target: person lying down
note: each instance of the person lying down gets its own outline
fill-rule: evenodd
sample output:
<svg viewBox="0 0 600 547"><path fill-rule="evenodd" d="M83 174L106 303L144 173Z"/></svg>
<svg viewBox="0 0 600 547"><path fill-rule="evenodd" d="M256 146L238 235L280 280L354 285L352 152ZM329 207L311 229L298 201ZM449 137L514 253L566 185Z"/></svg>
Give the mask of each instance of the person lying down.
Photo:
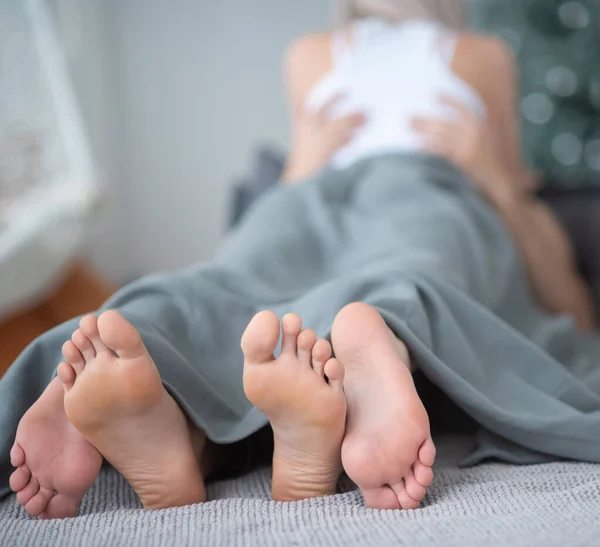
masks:
<svg viewBox="0 0 600 547"><path fill-rule="evenodd" d="M521 162L517 127L515 65L505 46L495 39L462 31L460 3L443 0L410 1L347 0L345 22L334 32L301 37L287 54L287 81L293 119L293 149L283 183L256 205L223 245L215 260L172 273L149 276L122 289L96 314L74 319L43 335L25 350L0 382L0 496L12 490L29 515L41 518L72 517L106 459L132 485L147 510L205 502L205 480L247 466L257 449L267 449L273 463L272 498L284 502L333 494L342 471L360 488L367 506L376 509L417 509L433 479L435 448L429 424L436 416L415 386L415 374L435 386L480 429L477 445L464 463L471 466L491 457L514 463L535 463L563 457L600 463L600 342L586 288L577 273L569 243L551 213L531 195L531 177Z"/></svg>

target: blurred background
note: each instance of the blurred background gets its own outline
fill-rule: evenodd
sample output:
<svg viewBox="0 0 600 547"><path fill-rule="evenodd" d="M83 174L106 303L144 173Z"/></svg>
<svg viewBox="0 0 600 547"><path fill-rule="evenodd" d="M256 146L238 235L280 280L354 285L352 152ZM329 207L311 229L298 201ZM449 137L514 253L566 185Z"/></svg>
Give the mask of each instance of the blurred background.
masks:
<svg viewBox="0 0 600 547"><path fill-rule="evenodd" d="M101 177L111 191L111 214L89 247L94 266L117 284L149 272L180 267L211 256L227 226L230 214L232 186L248 167L253 149L261 142L269 142L285 150L287 138L287 114L281 74L283 50L293 38L310 29L320 29L328 24L330 9L324 0L283 1L279 0L172 0L51 0L61 39Z"/></svg>
<svg viewBox="0 0 600 547"><path fill-rule="evenodd" d="M0 0L0 347L4 348L0 362L10 362L27 342L56 323L97 308L118 286L152 271L174 269L211 257L246 198L243 189L274 184L288 145L288 116L282 80L282 61L286 46L298 35L331 27L332 2L319 0ZM600 170L600 0L468 0L472 27L503 37L520 60L522 84L520 108L526 156L542 174L550 200L571 203L596 199ZM585 214L600 218L599 208Z"/></svg>

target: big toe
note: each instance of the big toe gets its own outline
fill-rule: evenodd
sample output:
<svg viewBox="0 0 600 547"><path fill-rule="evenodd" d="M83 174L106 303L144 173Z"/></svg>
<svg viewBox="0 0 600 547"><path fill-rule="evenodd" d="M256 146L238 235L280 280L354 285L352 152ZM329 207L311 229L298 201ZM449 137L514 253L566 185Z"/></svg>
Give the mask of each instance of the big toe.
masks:
<svg viewBox="0 0 600 547"><path fill-rule="evenodd" d="M273 354L278 342L280 325L278 317L272 311L263 311L254 316L243 334L241 342L241 347L244 354L245 361L249 363L263 363L274 359Z"/></svg>
<svg viewBox="0 0 600 547"><path fill-rule="evenodd" d="M99 336L103 343L116 353L120 357L126 359L130 359L138 357L145 353L145 347L140 335L134 326L130 323L118 312L113 310L109 310L100 315L98 319L98 328Z"/></svg>

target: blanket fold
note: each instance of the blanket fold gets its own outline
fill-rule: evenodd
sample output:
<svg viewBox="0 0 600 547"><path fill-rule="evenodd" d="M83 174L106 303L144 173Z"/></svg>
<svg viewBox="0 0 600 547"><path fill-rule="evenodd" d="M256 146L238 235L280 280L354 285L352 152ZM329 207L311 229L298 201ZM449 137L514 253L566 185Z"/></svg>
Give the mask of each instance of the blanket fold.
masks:
<svg viewBox="0 0 600 547"><path fill-rule="evenodd" d="M467 460L470 465L494 456L514 463L544 462L551 458L571 458L600 463L600 337L579 335L570 319L548 316L535 303L514 243L497 215L463 174L439 158L413 155L392 155L370 159L343 171L327 170L301 185L275 188L252 209L228 238L214 261L175 273L149 276L121 290L102 309L116 308L138 328L168 388L194 422L215 442L230 443L246 437L266 424L266 417L248 402L242 388L242 355L238 345L244 329L257 310L270 309L279 315L294 311L320 336L327 336L335 315L346 304L359 300L373 305L408 347L419 370L490 434L479 435L479 445ZM24 352L0 382L0 496L8 493L9 453L19 419L45 388L60 360L60 348L78 325L75 319L43 335Z"/></svg>

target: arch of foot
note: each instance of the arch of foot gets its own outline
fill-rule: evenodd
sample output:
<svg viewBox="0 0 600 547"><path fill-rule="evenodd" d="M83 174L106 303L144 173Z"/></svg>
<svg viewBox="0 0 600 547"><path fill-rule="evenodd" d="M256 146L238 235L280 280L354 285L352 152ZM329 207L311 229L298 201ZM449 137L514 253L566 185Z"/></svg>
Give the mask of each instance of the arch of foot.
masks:
<svg viewBox="0 0 600 547"><path fill-rule="evenodd" d="M600 57L600 1L591 0L470 0L475 28L500 35L512 48L520 61L522 94L521 111L525 146L531 163L558 183L580 186L591 185L600 186L600 65L597 61Z"/></svg>

